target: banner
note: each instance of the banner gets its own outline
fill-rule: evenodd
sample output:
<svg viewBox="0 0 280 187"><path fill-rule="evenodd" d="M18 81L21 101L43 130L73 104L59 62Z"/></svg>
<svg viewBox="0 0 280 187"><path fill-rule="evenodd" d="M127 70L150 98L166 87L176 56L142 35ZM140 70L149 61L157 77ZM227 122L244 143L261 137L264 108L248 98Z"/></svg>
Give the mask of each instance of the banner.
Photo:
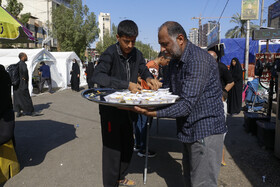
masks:
<svg viewBox="0 0 280 187"><path fill-rule="evenodd" d="M207 44L208 48L211 46L215 45L219 43L219 25L216 25L207 35Z"/></svg>
<svg viewBox="0 0 280 187"><path fill-rule="evenodd" d="M280 39L272 39L270 40L269 41L269 45L278 44L279 46L280 42ZM266 45L267 41L265 40L259 40L259 45Z"/></svg>
<svg viewBox="0 0 280 187"><path fill-rule="evenodd" d="M242 0L241 15L241 20L256 20L258 19L259 9L259 0Z"/></svg>

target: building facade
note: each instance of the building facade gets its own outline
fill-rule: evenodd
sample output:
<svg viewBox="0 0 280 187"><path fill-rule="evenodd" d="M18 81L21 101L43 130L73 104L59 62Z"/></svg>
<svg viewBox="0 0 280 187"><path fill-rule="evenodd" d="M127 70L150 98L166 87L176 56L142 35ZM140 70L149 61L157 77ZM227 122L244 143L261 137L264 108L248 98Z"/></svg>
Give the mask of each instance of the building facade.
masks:
<svg viewBox="0 0 280 187"><path fill-rule="evenodd" d="M107 33L111 33L111 20L110 13L103 13L101 11L98 17L99 28L100 32L99 33L99 41L103 41L104 35Z"/></svg>
<svg viewBox="0 0 280 187"><path fill-rule="evenodd" d="M217 22L215 21L208 21L208 23L202 25L200 32L202 32L198 35L200 36L199 41L200 47L207 47L207 36L210 31L217 25Z"/></svg>
<svg viewBox="0 0 280 187"><path fill-rule="evenodd" d="M198 46L199 45L198 40L198 28L192 28L191 30L190 28L188 39L194 44Z"/></svg>
<svg viewBox="0 0 280 187"><path fill-rule="evenodd" d="M269 6L268 11L268 27L276 28L280 28L280 1L278 1Z"/></svg>
<svg viewBox="0 0 280 187"><path fill-rule="evenodd" d="M46 38L48 37L48 33L53 29L51 28L52 22L52 17L51 13L52 9L53 9L62 4L67 7L70 8L70 1L72 0L35 0L16 0L24 5L23 9L21 13L21 14L30 13L31 13L31 17L28 22L25 26L32 32L37 42L28 44L26 46L32 48L43 47L42 44L43 40L48 41L47 43L49 47L55 47L56 49L57 44L56 40L53 38ZM7 5L7 0L2 0L2 6L5 8Z"/></svg>

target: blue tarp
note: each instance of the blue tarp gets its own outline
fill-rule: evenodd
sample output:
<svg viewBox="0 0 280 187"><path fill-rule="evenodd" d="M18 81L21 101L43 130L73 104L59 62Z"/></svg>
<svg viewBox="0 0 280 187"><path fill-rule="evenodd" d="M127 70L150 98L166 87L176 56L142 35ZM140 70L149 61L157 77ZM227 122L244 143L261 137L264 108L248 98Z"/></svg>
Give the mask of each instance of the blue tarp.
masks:
<svg viewBox="0 0 280 187"><path fill-rule="evenodd" d="M224 45L224 55L221 59L221 63L222 62L227 65L230 65L231 60L235 57L238 58L241 64L244 64L245 60L245 49L246 43L245 38L235 38L231 39L221 39L221 43L225 44ZM254 40L250 39L249 44L250 45L249 52L249 63L254 63L255 61L255 54L258 53L258 40ZM269 45L269 51L273 53L280 53L280 44L272 44L274 45ZM265 52L266 50L266 45L262 45L261 48L261 52Z"/></svg>

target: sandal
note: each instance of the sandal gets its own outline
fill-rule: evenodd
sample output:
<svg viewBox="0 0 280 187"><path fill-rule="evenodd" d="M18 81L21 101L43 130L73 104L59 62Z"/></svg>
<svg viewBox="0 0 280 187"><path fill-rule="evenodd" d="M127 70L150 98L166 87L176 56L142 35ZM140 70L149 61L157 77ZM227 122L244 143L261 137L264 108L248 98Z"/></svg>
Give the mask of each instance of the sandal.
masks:
<svg viewBox="0 0 280 187"><path fill-rule="evenodd" d="M119 180L119 186L127 186L132 187L136 186L136 183L132 180L126 179L122 179L124 180Z"/></svg>

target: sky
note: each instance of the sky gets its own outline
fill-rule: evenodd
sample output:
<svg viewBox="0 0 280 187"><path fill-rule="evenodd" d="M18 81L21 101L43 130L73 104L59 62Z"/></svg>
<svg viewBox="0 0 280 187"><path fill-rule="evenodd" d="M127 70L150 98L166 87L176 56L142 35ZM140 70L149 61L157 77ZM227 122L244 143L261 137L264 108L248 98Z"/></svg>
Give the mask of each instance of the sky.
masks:
<svg viewBox="0 0 280 187"><path fill-rule="evenodd" d="M94 12L94 13L98 22L98 16L100 12L106 13L110 13L111 19L111 24L115 24L117 26L119 22L125 19L133 20L138 26L139 32L137 39L144 43L149 44L154 48L152 49L159 51L160 49L158 42L157 34L159 26L166 21L176 21L182 25L188 35L190 28L198 28L198 19L191 19L194 17L214 17L213 19L202 19L202 24L219 19L226 4L227 0L83 0L83 3L89 7L90 12ZM230 22L230 17L237 13L241 14L241 4L242 0L229 0L222 16L227 18L220 18L221 30L221 38L225 38L226 31L236 26L236 24ZM276 0L264 0L264 10L263 19L267 19L268 6L274 3ZM260 20L252 20L253 23L259 25ZM259 10L261 13L261 4L262 0L260 0ZM267 20L266 23L262 26L267 26ZM259 19L261 14L259 13Z"/></svg>

